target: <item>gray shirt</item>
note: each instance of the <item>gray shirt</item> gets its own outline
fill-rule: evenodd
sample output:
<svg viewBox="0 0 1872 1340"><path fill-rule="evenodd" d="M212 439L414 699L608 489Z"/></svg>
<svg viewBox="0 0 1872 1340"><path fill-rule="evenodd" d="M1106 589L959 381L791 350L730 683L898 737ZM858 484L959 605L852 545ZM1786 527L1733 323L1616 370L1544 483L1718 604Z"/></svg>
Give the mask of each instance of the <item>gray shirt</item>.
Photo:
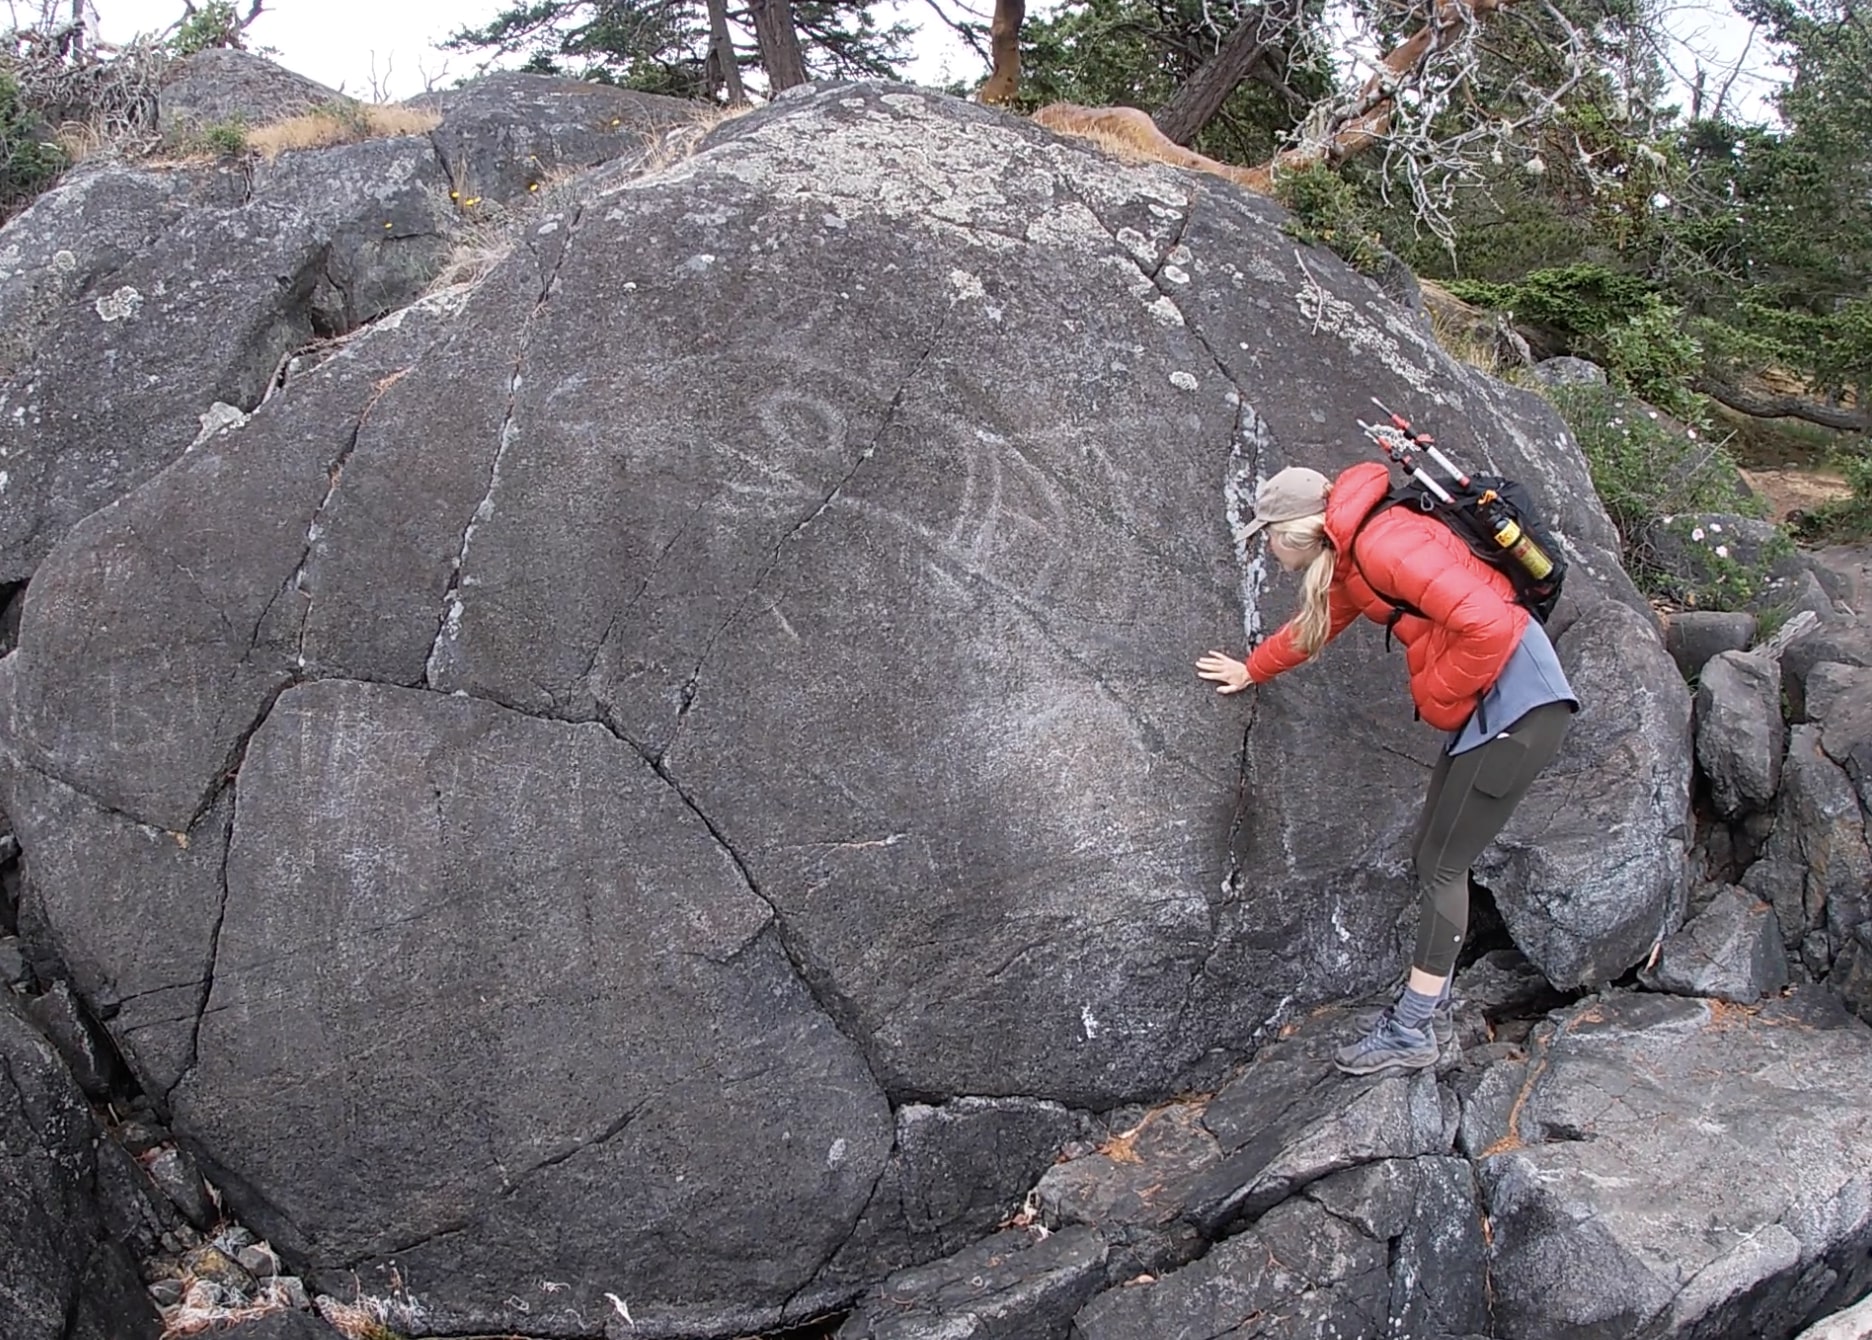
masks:
<svg viewBox="0 0 1872 1340"><path fill-rule="evenodd" d="M1453 756L1475 748L1509 729L1532 709L1553 702L1566 702L1577 712L1579 705L1544 628L1537 619L1530 617L1521 639L1494 684L1484 694L1476 710L1461 729L1452 733L1447 752Z"/></svg>

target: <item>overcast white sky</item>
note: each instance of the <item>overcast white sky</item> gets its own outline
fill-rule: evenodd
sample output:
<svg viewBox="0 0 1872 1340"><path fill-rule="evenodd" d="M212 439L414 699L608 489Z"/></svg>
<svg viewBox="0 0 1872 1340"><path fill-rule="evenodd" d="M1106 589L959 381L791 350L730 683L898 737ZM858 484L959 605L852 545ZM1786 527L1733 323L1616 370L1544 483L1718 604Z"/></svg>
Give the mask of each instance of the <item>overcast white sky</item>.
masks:
<svg viewBox="0 0 1872 1340"><path fill-rule="evenodd" d="M438 51L437 44L459 28L484 24L506 7L510 0L270 0L249 32L253 45L278 48L274 59L288 68L357 97L371 98L373 58L380 90L392 98L406 98L424 90L425 76L440 87L477 72L477 60L470 54ZM939 83L955 77L973 81L986 75L986 66L941 26L921 0L899 0L903 21L922 29L918 60L909 73L917 81ZM140 32L163 30L184 12L179 0L93 0L105 41L122 41ZM958 12L953 2L945 4L946 12ZM35 6L21 3L21 13Z"/></svg>
<svg viewBox="0 0 1872 1340"><path fill-rule="evenodd" d="M510 0L269 0L249 34L256 45L274 47L280 64L358 98L404 98L479 72L473 55L439 51L436 45L454 30L490 21ZM1725 0L1665 0L1666 22L1676 37L1668 56L1682 78L1690 78L1699 62L1717 71L1708 82L1712 93L1722 81L1721 70L1746 54L1750 67L1730 93L1754 118L1768 115L1761 98L1773 87L1762 44L1748 45L1748 30L1735 19ZM924 0L894 0L901 19L919 29L918 56L907 72L914 81L940 85L956 78L973 82L987 74L985 64L936 19ZM106 41L121 41L139 32L166 29L183 11L179 0L93 0ZM946 13L959 14L967 2L985 17L993 0L943 0ZM1029 15L1050 9L1050 0L1028 0ZM15 1L21 13L37 5Z"/></svg>

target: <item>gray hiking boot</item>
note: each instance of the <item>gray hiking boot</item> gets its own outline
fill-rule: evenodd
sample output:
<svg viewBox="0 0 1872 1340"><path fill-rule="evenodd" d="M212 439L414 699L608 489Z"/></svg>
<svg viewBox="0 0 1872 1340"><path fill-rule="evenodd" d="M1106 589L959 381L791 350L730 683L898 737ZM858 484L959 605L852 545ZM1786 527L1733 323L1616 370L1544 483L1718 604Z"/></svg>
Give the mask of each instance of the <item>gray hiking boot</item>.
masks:
<svg viewBox="0 0 1872 1340"><path fill-rule="evenodd" d="M1439 1048L1447 1048L1454 1039L1455 1033L1453 1014L1454 1002L1450 996L1446 995L1438 1001L1431 1018L1430 1030ZM1395 1002L1380 1009L1368 1010L1354 1016L1352 1021L1355 1029L1361 1035L1376 1029L1381 1022L1394 1018L1396 1006Z"/></svg>
<svg viewBox="0 0 1872 1340"><path fill-rule="evenodd" d="M1334 1058L1336 1067L1346 1074L1365 1075L1389 1068L1415 1070L1433 1066L1438 1060L1439 1048L1429 1029L1412 1029L1398 1023L1386 1009L1375 1027L1348 1046L1338 1049Z"/></svg>

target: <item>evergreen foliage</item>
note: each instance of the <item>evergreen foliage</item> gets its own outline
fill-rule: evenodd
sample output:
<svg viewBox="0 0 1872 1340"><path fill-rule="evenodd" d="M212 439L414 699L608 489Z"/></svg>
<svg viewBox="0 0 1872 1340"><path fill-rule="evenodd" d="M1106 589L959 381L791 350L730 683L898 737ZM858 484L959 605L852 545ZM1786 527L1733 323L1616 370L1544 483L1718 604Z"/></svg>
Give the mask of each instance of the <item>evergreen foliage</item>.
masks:
<svg viewBox="0 0 1872 1340"><path fill-rule="evenodd" d="M180 59L205 50L219 48L239 48L243 47L242 24L232 0L207 0L181 20L168 44L172 54Z"/></svg>
<svg viewBox="0 0 1872 1340"><path fill-rule="evenodd" d="M1055 101L1094 106L1129 106L1154 113L1216 48L1235 24L1259 7L1241 0L1223 6L1196 0L1069 0L1045 16L1030 19L1022 29L1023 82L1015 105L1026 112ZM1257 67L1257 74L1242 82L1189 148L1222 161L1249 164L1270 158L1307 103L1326 96L1332 88L1331 66L1306 38L1311 29L1303 21ZM1305 19L1316 24L1324 7L1320 0L1307 0Z"/></svg>
<svg viewBox="0 0 1872 1340"><path fill-rule="evenodd" d="M713 56L708 8L702 0L517 0L481 27L458 30L444 45L458 50L525 55L525 71L565 75L667 96L722 101L726 81ZM795 0L790 11L811 77L893 77L905 55L910 30L902 25L879 26L872 0ZM738 68L760 69L746 8L726 10Z"/></svg>

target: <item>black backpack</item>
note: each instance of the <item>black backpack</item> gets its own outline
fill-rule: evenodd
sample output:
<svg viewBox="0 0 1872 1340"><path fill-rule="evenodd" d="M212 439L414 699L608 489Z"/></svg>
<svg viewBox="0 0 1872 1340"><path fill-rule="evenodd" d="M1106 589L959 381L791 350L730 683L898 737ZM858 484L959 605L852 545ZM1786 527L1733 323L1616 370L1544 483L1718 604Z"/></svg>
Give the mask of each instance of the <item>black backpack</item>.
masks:
<svg viewBox="0 0 1872 1340"><path fill-rule="evenodd" d="M1413 477L1395 485L1355 529L1351 544L1355 547L1358 534L1379 513L1395 506L1408 506L1449 526L1475 555L1510 578L1518 602L1545 624L1559 599L1567 568L1553 535L1540 514L1528 489L1518 481L1495 475L1471 475L1461 482L1453 480L1441 486L1447 501ZM1514 554L1521 542L1506 547L1494 537L1504 530L1503 522L1511 523L1519 534L1531 540L1551 569L1538 579ZM1424 617L1421 611L1373 586L1374 593L1394 607L1387 625L1387 648L1396 622L1405 614Z"/></svg>

